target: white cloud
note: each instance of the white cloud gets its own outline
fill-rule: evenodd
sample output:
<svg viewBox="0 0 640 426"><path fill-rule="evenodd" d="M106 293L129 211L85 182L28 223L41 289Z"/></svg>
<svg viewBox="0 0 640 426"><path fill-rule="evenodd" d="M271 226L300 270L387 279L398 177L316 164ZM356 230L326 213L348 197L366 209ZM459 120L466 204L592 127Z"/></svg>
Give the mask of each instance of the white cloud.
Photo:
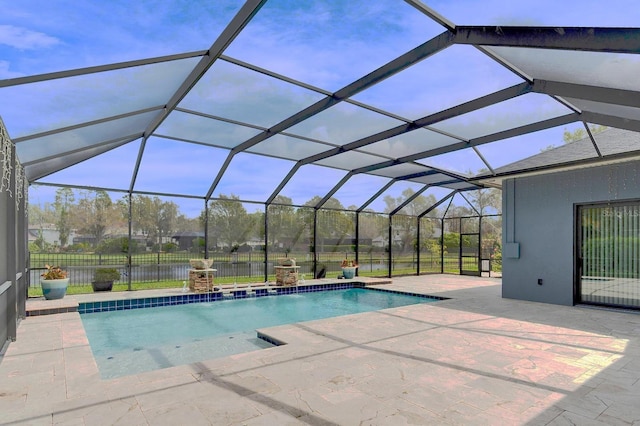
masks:
<svg viewBox="0 0 640 426"><path fill-rule="evenodd" d="M37 49L52 46L61 42L58 39L39 32L29 30L25 28L8 25L0 25L0 44L4 44L19 49Z"/></svg>
<svg viewBox="0 0 640 426"><path fill-rule="evenodd" d="M22 75L21 73L13 72L9 70L10 64L8 61L0 61L0 79L7 79L21 77Z"/></svg>

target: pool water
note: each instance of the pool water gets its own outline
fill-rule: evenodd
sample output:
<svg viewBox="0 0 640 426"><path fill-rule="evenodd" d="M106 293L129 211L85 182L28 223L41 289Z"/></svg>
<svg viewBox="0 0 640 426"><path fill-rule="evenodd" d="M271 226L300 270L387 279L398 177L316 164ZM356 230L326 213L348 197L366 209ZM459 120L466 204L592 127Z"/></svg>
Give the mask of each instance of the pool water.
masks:
<svg viewBox="0 0 640 426"><path fill-rule="evenodd" d="M384 291L355 288L350 289L231 300L140 309L81 314L82 321L102 377L111 378L179 365L271 347L270 343L258 338L255 330L260 328L415 304L433 302L438 300L429 298Z"/></svg>

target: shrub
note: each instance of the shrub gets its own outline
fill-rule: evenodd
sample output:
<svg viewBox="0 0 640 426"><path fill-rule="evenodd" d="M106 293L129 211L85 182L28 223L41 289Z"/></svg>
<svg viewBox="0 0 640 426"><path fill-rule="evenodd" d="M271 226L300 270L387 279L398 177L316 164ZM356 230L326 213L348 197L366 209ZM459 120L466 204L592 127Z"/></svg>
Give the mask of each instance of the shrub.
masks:
<svg viewBox="0 0 640 426"><path fill-rule="evenodd" d="M94 282L103 282L119 280L121 277L120 273L114 268L96 268L94 275Z"/></svg>
<svg viewBox="0 0 640 426"><path fill-rule="evenodd" d="M502 249L500 244L499 243L495 243L494 248L492 259L492 270L496 272L501 272L502 270Z"/></svg>
<svg viewBox="0 0 640 426"><path fill-rule="evenodd" d="M66 247L65 247L64 251L69 253L73 253L90 252L91 250L91 246L87 243L75 243Z"/></svg>
<svg viewBox="0 0 640 426"><path fill-rule="evenodd" d="M170 242L162 245L162 251L169 253L171 252L175 252L178 250L179 246L176 244L172 242Z"/></svg>
<svg viewBox="0 0 640 426"><path fill-rule="evenodd" d="M100 243L94 252L102 254L128 253L129 247L129 239L126 237L120 237L122 238L117 238L105 240ZM132 253L136 253L138 250L138 246L136 242L132 240Z"/></svg>

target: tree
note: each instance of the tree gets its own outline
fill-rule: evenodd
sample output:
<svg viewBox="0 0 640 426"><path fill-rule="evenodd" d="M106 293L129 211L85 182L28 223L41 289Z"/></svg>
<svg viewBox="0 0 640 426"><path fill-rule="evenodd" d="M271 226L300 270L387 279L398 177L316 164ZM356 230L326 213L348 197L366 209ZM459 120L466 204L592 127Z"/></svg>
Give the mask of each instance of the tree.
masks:
<svg viewBox="0 0 640 426"><path fill-rule="evenodd" d="M376 237L382 237L386 242L388 233L388 225L389 223L387 215L380 214L369 210L367 210L360 213L359 220L359 237L361 240L365 239L373 241ZM373 244L371 248L373 251Z"/></svg>
<svg viewBox="0 0 640 426"><path fill-rule="evenodd" d="M30 250L34 252L41 252L48 251L51 249L50 244L47 243L44 238L43 232L42 228L38 230L38 235L33 244L33 247L30 247Z"/></svg>
<svg viewBox="0 0 640 426"><path fill-rule="evenodd" d="M175 222L175 230L197 232L202 230L199 220L196 218L190 218L183 214L178 213Z"/></svg>
<svg viewBox="0 0 640 426"><path fill-rule="evenodd" d="M565 129L563 133L563 139L564 143L567 143L577 141L583 139L587 137L587 131L583 128L577 128L575 131L571 132ZM589 124L588 127L592 134L596 134L608 129L608 127L606 126Z"/></svg>
<svg viewBox="0 0 640 426"><path fill-rule="evenodd" d="M470 202L480 215L484 215L490 213L487 211L491 208L495 209L495 213L500 214L502 205L502 191L496 188L485 188L476 190L469 191L464 194L468 196Z"/></svg>
<svg viewBox="0 0 640 426"><path fill-rule="evenodd" d="M563 133L563 143L568 143L573 142L584 139L588 136L586 131L583 126L571 132L569 130L565 129ZM608 129L608 127L606 126L589 124L588 127L592 134L596 134ZM551 144L539 150L543 152L556 148L556 144Z"/></svg>
<svg viewBox="0 0 640 426"><path fill-rule="evenodd" d="M32 230L36 229L38 233L36 241L39 252L49 248L44 238L44 232L45 224L55 223L56 216L54 208L50 203L46 203L42 206L34 203L29 203L28 210L29 229Z"/></svg>
<svg viewBox="0 0 640 426"><path fill-rule="evenodd" d="M232 250L235 245L245 242L249 230L253 228L246 210L240 201L238 196L232 194L229 196L221 195L219 200L212 201L209 205L209 235L217 239L217 243Z"/></svg>
<svg viewBox="0 0 640 426"><path fill-rule="evenodd" d="M274 197L273 204L268 207L268 242L270 245L274 245L279 241L290 241L292 236L291 232L296 219L295 209L292 205L292 199L281 195Z"/></svg>
<svg viewBox="0 0 640 426"><path fill-rule="evenodd" d="M114 226L117 222L119 218L119 211L105 191L101 190L93 192L86 191L82 193L82 197L73 210L73 222L75 226L80 232L94 237L94 245L99 245L106 233L107 229Z"/></svg>
<svg viewBox="0 0 640 426"><path fill-rule="evenodd" d="M135 195L131 197L131 207L132 215L131 219L132 223L132 232L135 233L139 232L148 239L151 239L156 233L156 228L154 220L155 214L154 210L155 206L151 197L140 195Z"/></svg>
<svg viewBox="0 0 640 426"><path fill-rule="evenodd" d="M417 220L416 216L410 216L402 214L395 214L392 219L392 232L394 237L393 244L399 247L401 253L407 253L415 249L415 245L417 228Z"/></svg>
<svg viewBox="0 0 640 426"><path fill-rule="evenodd" d="M255 238L263 242L265 238L265 215L264 211L256 211L249 214L249 223L253 224L253 228L248 232L247 237L250 238Z"/></svg>
<svg viewBox="0 0 640 426"><path fill-rule="evenodd" d="M427 211L429 207L433 206L437 201L433 194L429 194L428 196L420 195L414 198L411 202L401 209L400 213L393 217L393 228L394 244L399 245L401 250L405 252L409 251L413 246L415 250L415 246L417 227L417 216ZM385 212L390 213L415 195L415 191L411 188L406 188L399 197L395 198L389 195L385 196L384 201L386 205ZM437 214L437 209L434 209L429 215Z"/></svg>
<svg viewBox="0 0 640 426"><path fill-rule="evenodd" d="M345 211L344 207L339 200L333 197L330 197L321 208L330 209L335 209ZM319 196L314 196L308 203L310 204L304 204L307 205L313 205L310 203L314 203L316 204L321 200Z"/></svg>
<svg viewBox="0 0 640 426"><path fill-rule="evenodd" d="M430 254L431 259L434 265L440 265L441 249L441 223L440 219L427 217L423 217L420 222L420 233L419 240L421 244L421 251L426 254Z"/></svg>
<svg viewBox="0 0 640 426"><path fill-rule="evenodd" d="M178 206L174 202L168 201L163 202L158 197L154 197L153 202L155 222L157 233L157 242L160 247L164 241L163 238L169 237L174 233L178 215Z"/></svg>
<svg viewBox="0 0 640 426"><path fill-rule="evenodd" d="M59 234L60 246L63 247L67 247L69 236L72 230L70 214L70 211L75 200L75 197L72 189L68 188L60 188L56 191L54 205L56 213L57 219L56 223Z"/></svg>
<svg viewBox="0 0 640 426"><path fill-rule="evenodd" d="M502 193L501 189L495 188L480 188L480 189L464 192L464 195L468 198L469 202L477 211L480 215L491 214L500 214L502 206ZM487 173L490 170L483 168L478 170L477 174ZM467 174L472 175L475 173L468 169ZM496 210L493 212L487 211L490 209Z"/></svg>
<svg viewBox="0 0 640 426"><path fill-rule="evenodd" d="M455 205L451 205L446 214L445 218L452 218L465 217L476 216L477 214L471 207Z"/></svg>
<svg viewBox="0 0 640 426"><path fill-rule="evenodd" d="M426 211L430 207L434 205L437 201L434 194L427 195L429 196L420 195L403 208L401 212L404 214L412 216L417 216ZM386 204L385 211L388 214L404 203L416 193L412 188L406 188L399 197L395 198L389 195L385 196L383 200ZM434 209L434 211L430 212L430 216L437 213L437 209Z"/></svg>
<svg viewBox="0 0 640 426"><path fill-rule="evenodd" d="M151 197L140 195L135 195L131 197L132 207L132 228L134 232L140 232L146 237L148 241L153 241L158 249L161 249L163 242L174 233L178 225L186 223L180 217L178 205L171 201L163 201L158 197Z"/></svg>
<svg viewBox="0 0 640 426"><path fill-rule="evenodd" d="M316 220L316 231L318 240L316 243L319 251L324 251L325 239L333 239L337 240L339 245L346 239L351 240L355 235L355 222L353 214L345 212L342 204L335 198L331 197L327 201L317 213ZM307 226L309 230L313 229L313 209L299 209L303 221ZM321 201L321 197L315 196L305 203L305 206L314 207ZM332 251L337 249L334 243Z"/></svg>
<svg viewBox="0 0 640 426"><path fill-rule="evenodd" d="M386 206L384 210L385 213L389 213L397 208L404 200L402 196L395 198L394 197L390 195L386 195L383 199L384 203L385 201Z"/></svg>

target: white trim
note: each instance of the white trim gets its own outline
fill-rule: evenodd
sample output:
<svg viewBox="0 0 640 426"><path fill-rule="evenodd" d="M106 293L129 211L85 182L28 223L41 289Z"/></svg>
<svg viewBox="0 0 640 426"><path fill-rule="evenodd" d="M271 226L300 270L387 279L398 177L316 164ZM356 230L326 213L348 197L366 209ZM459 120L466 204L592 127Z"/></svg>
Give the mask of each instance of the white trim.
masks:
<svg viewBox="0 0 640 426"><path fill-rule="evenodd" d="M7 281L1 285L0 286L0 295L4 294L7 290L11 287L12 283L11 281Z"/></svg>

